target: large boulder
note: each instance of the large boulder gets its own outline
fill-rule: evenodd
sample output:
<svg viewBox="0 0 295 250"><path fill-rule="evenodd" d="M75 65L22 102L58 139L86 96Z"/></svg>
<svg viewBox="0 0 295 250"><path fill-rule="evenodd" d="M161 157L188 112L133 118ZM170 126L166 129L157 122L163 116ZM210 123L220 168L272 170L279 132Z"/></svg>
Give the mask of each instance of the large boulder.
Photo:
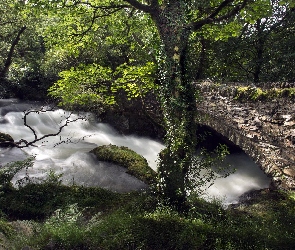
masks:
<svg viewBox="0 0 295 250"><path fill-rule="evenodd" d="M156 172L152 169L149 166L146 159L132 150L127 147L119 147L115 145L105 145L97 147L90 151L91 153L95 154L98 160L104 161L111 162L126 168L128 174L132 175L146 183L150 184L154 182L156 177Z"/></svg>

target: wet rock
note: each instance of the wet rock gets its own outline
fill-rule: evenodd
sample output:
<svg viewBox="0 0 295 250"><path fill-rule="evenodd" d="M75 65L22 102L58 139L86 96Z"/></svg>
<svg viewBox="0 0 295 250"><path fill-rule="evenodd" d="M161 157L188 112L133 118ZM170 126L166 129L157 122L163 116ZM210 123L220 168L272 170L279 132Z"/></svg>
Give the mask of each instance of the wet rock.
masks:
<svg viewBox="0 0 295 250"><path fill-rule="evenodd" d="M107 109L104 113L99 114L99 118L101 122L107 123L114 127L118 132L126 135L131 134L136 134L142 136L149 136L147 137L162 139L165 133L163 127L161 126L162 122L162 115L160 107L159 109L159 104L155 96L151 94L146 96L144 102L140 99L134 99L131 101L129 101L124 97L119 101L117 106Z"/></svg>
<svg viewBox="0 0 295 250"><path fill-rule="evenodd" d="M2 133L0 131L0 147L7 147L12 146L14 141L12 137L8 134Z"/></svg>

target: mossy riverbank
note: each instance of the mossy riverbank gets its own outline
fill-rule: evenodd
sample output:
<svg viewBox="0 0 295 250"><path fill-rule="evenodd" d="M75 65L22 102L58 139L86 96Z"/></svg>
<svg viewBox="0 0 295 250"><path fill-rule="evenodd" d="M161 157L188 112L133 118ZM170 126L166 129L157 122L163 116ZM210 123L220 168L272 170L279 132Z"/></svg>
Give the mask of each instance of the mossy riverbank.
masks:
<svg viewBox="0 0 295 250"><path fill-rule="evenodd" d="M248 249L262 250L269 249L294 249L295 241L295 193L278 191L269 189L253 192L249 197L245 197L242 203L226 208L222 205L222 201L206 201L197 197L190 197L187 214L181 214L177 212L158 197L153 185L145 191L120 194L96 187L70 186L61 185L60 176L51 172L43 183L35 183L29 180L25 180L16 188L9 185L1 185L0 190L0 249L17 250L41 250L53 249L57 250L126 249L144 249L148 250L163 249L203 249L207 250ZM110 145L97 148L92 152L100 159L125 164L127 169L131 168L133 174L138 174L141 179L150 181L154 173L145 172L146 163L145 159L135 154L127 148ZM13 177L5 175L7 180ZM19 167L23 166L18 162Z"/></svg>

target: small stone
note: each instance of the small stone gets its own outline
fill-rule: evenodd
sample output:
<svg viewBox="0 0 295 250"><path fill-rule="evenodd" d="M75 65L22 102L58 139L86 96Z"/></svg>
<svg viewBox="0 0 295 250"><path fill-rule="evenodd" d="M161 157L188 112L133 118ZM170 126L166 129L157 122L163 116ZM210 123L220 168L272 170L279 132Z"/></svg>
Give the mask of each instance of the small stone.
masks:
<svg viewBox="0 0 295 250"><path fill-rule="evenodd" d="M244 124L244 120L240 118L235 116L233 119L233 122L240 124Z"/></svg>
<svg viewBox="0 0 295 250"><path fill-rule="evenodd" d="M283 126L289 127L293 127L291 126L295 125L295 121L289 121L287 122L288 121L284 122Z"/></svg>
<svg viewBox="0 0 295 250"><path fill-rule="evenodd" d="M285 122L289 122L292 118L292 116L290 115L282 115L282 118L285 119Z"/></svg>
<svg viewBox="0 0 295 250"><path fill-rule="evenodd" d="M274 124L283 125L284 121L285 120L281 117L279 116L275 116L277 117L273 117L271 120L270 118L270 122Z"/></svg>
<svg viewBox="0 0 295 250"><path fill-rule="evenodd" d="M26 246L21 249L22 250L30 250L32 249L28 246Z"/></svg>
<svg viewBox="0 0 295 250"><path fill-rule="evenodd" d="M263 121L267 121L267 117L266 116L262 116L260 119Z"/></svg>
<svg viewBox="0 0 295 250"><path fill-rule="evenodd" d="M245 136L251 139L256 142L260 141L259 140L258 135L256 134L248 134Z"/></svg>
<svg viewBox="0 0 295 250"><path fill-rule="evenodd" d="M262 123L258 117L255 117L253 121L253 125L255 125L257 127L262 127Z"/></svg>
<svg viewBox="0 0 295 250"><path fill-rule="evenodd" d="M284 170L283 168L283 173L286 175L295 177L295 169L289 168L285 168Z"/></svg>
<svg viewBox="0 0 295 250"><path fill-rule="evenodd" d="M257 131L259 128L256 126L250 126L249 129L251 131Z"/></svg>

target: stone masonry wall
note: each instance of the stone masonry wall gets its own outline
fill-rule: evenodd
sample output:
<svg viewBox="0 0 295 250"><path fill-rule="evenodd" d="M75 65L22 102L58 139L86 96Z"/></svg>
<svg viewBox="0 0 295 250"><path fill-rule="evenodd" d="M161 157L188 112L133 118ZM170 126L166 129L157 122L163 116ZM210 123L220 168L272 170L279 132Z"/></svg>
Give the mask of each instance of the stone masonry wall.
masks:
<svg viewBox="0 0 295 250"><path fill-rule="evenodd" d="M216 87L212 86L213 82L196 84L196 88L201 92L202 100L197 106L202 118L197 122L211 127L240 147L257 163L266 174L272 178L273 182L272 184L279 188L286 189L295 189L295 106L292 98L282 98L264 101L255 101L257 102L248 101L240 102L235 100L236 88L233 86L228 86L224 85Z"/></svg>

